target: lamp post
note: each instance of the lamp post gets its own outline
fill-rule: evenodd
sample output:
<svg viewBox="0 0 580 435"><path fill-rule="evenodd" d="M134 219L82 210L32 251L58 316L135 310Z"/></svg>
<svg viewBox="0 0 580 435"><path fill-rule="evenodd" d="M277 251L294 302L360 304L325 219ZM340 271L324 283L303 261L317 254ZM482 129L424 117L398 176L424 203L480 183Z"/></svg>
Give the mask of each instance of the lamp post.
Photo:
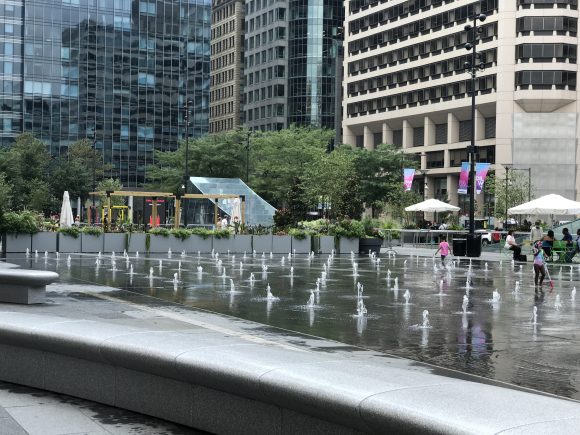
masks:
<svg viewBox="0 0 580 435"><path fill-rule="evenodd" d="M469 32L472 32L472 39L465 44L465 49L471 52L471 62L465 62L464 67L471 77L471 143L467 150L470 164L469 179L469 232L470 238L475 239L475 178L476 177L475 168L476 151L475 146L475 121L476 99L476 91L475 87L477 74L478 71L483 71L485 67L480 54L476 50L479 35L484 29L477 24L486 20L486 15L482 13L477 14L474 9L474 14L472 18L474 24L467 24L464 28L468 35L469 40Z"/></svg>
<svg viewBox="0 0 580 435"><path fill-rule="evenodd" d="M185 154L184 177L184 194L188 194L188 187L189 173L188 169L189 151L189 129L191 113L191 107L194 103L190 100L184 105L185 137ZM187 229L188 221L188 210L187 203L184 197L184 208L183 206L184 214L184 225Z"/></svg>

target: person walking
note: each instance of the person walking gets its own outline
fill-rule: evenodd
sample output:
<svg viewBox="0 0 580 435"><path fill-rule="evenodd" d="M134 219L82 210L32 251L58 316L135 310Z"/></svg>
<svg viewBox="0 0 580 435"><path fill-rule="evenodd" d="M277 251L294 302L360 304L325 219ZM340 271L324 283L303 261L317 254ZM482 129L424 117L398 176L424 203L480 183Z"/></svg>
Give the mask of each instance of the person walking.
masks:
<svg viewBox="0 0 580 435"><path fill-rule="evenodd" d="M542 239L543 235L543 231L540 225L540 221L535 221L535 226L531 229L530 236L530 240L533 244L537 241Z"/></svg>
<svg viewBox="0 0 580 435"><path fill-rule="evenodd" d="M546 267L546 263L543 250L541 241L536 241L533 246L533 251L534 259L533 263L534 273L534 282L536 287L542 286L546 273L545 269Z"/></svg>
<svg viewBox="0 0 580 435"><path fill-rule="evenodd" d="M437 253L441 252L441 260L442 266L445 266L445 258L449 255L450 251L450 246L447 241L445 236L441 236L441 241L437 250L434 255L436 257Z"/></svg>

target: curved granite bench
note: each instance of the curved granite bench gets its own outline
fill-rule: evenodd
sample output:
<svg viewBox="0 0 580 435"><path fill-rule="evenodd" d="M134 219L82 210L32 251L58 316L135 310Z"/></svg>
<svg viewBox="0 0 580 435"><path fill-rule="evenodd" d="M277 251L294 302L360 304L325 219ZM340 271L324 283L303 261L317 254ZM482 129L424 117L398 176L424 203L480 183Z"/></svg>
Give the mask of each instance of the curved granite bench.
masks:
<svg viewBox="0 0 580 435"><path fill-rule="evenodd" d="M50 284L59 279L59 274L54 272L37 270L23 269L0 268L0 302L16 303L23 304L37 304L44 303L46 294L46 285Z"/></svg>
<svg viewBox="0 0 580 435"><path fill-rule="evenodd" d="M150 330L97 321L79 320L0 311L0 379L75 396L139 412L215 433L228 434L351 434L355 433L518 434L576 433L580 422L580 404L558 398L437 375L433 368L409 361L371 353L360 355L337 351L315 352L256 339L250 340L215 330Z"/></svg>

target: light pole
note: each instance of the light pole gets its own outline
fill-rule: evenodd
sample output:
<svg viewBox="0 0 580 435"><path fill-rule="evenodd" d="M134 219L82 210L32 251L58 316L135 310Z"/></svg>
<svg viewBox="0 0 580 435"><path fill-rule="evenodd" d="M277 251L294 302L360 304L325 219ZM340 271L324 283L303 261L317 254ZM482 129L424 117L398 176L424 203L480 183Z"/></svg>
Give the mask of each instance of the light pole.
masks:
<svg viewBox="0 0 580 435"><path fill-rule="evenodd" d="M191 107L194 103L189 99L184 106L185 114L184 112L185 130L185 154L184 177L184 194L188 194L188 187L189 173L188 169L189 151L189 129L191 113ZM186 198L184 198L184 208L183 206L184 214L184 227L188 228L187 227L188 223L188 210Z"/></svg>
<svg viewBox="0 0 580 435"><path fill-rule="evenodd" d="M482 13L477 14L474 7L474 13L472 19L474 24L467 24L464 28L468 35L469 40L469 32L472 32L472 39L465 44L465 49L471 52L471 62L465 62L464 66L471 77L471 143L467 150L470 164L469 177L469 231L468 244L470 238L472 243L476 243L475 238L475 179L476 175L475 168L476 151L475 144L475 122L476 100L476 91L475 86L476 82L477 72L484 70L484 63L481 58L481 54L477 53L476 49L479 34L483 32L483 28L478 26L478 22L482 22L486 20L486 15ZM480 252L480 249L473 251Z"/></svg>

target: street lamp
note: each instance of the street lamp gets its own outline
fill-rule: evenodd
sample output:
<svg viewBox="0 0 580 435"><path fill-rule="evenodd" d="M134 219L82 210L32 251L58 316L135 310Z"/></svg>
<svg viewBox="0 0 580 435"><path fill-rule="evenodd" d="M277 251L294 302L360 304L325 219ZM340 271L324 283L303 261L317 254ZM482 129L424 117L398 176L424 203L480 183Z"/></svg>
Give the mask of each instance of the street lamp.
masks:
<svg viewBox="0 0 580 435"><path fill-rule="evenodd" d="M477 14L474 7L474 13L472 18L473 24L468 24L463 28L467 33L472 32L472 38L464 46L466 50L471 51L471 61L464 64L466 71L471 75L471 91L472 95L471 108L471 143L467 150L470 164L469 179L469 238L475 244L475 179L476 175L475 168L476 151L475 144L475 121L476 99L476 91L475 87L477 74L478 71L483 71L485 67L480 53L477 53L476 48L479 41L478 37L483 32L483 28L477 24L486 20L486 15L482 13Z"/></svg>
<svg viewBox="0 0 580 435"><path fill-rule="evenodd" d="M185 136L185 154L184 177L184 194L188 194L188 187L189 173L188 169L189 151L189 128L193 101L189 100L184 106ZM188 203L184 200L184 226L187 227L188 223Z"/></svg>

